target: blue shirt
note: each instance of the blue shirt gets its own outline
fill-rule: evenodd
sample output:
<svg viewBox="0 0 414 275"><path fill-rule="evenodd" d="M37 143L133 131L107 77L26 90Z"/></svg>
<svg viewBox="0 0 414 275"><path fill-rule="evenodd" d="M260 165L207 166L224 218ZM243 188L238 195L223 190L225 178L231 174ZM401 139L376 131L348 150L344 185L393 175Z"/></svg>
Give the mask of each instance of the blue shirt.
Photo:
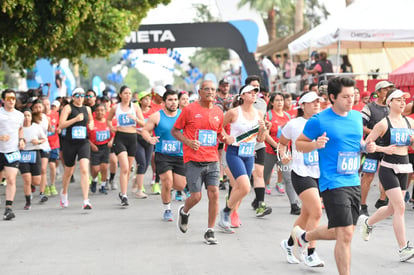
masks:
<svg viewBox="0 0 414 275"><path fill-rule="evenodd" d="M345 116L339 116L330 108L315 115L308 120L303 131L304 135L311 140L316 139L325 132L329 140L324 148L318 150L320 174L319 185L320 191L322 192L328 189L332 189L351 186L360 186L360 181L358 172L348 173L341 173L340 169L341 165L349 165L348 160L340 156L352 154L351 166L356 159L355 167L359 168L360 150L360 144L363 133L363 127L361 114L357 111L352 110Z"/></svg>
<svg viewBox="0 0 414 275"><path fill-rule="evenodd" d="M171 133L171 130L180 114L182 110L178 109L176 116L173 117L167 116L163 110L159 110L160 116L159 122L154 131L156 136L159 136L159 142L155 146L155 152L161 153L166 155L175 156L183 156L183 149L182 143L174 138Z"/></svg>

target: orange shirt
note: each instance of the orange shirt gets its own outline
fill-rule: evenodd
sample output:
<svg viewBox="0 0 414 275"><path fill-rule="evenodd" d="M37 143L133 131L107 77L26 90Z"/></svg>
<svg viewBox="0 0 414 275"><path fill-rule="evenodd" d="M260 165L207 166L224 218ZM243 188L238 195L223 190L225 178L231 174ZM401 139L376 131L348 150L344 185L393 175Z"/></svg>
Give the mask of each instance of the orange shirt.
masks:
<svg viewBox="0 0 414 275"><path fill-rule="evenodd" d="M182 130L185 137L191 140L199 139L201 142L203 137L207 137L203 134L213 134L218 136L222 131L223 125L223 113L221 109L215 105L211 108L203 108L197 101L184 108L174 125L175 128ZM195 162L213 162L219 160L218 151L218 139L216 139L215 145L209 146L200 146L197 151L192 149L185 144L183 144L184 162L194 161Z"/></svg>
<svg viewBox="0 0 414 275"><path fill-rule="evenodd" d="M353 106L352 109L357 111L361 112L361 111L365 105L361 100L358 104Z"/></svg>

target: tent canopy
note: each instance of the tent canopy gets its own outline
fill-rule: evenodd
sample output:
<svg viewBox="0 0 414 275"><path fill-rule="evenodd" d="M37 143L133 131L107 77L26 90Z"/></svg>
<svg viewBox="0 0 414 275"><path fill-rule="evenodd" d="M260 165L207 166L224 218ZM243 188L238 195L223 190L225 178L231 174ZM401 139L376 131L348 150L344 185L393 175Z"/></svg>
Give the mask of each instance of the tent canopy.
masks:
<svg viewBox="0 0 414 275"><path fill-rule="evenodd" d="M389 80L395 83L396 86L414 86L414 58L411 59L411 60L406 63L389 74Z"/></svg>
<svg viewBox="0 0 414 275"><path fill-rule="evenodd" d="M326 21L294 41L288 45L291 54L297 54L309 48L318 48L337 47L339 41L342 48L366 48L414 46L414 25L412 22L412 12L414 9L414 1L410 0L359 0L348 6L341 15L331 17Z"/></svg>

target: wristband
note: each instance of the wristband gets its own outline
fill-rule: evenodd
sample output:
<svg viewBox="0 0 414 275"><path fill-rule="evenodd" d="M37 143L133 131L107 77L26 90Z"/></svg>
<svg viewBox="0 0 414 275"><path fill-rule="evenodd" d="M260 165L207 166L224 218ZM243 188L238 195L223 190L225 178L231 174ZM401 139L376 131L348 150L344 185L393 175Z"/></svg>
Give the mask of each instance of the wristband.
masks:
<svg viewBox="0 0 414 275"><path fill-rule="evenodd" d="M368 153L366 150L366 145L367 147L366 143L362 144L360 146L360 151L364 153Z"/></svg>

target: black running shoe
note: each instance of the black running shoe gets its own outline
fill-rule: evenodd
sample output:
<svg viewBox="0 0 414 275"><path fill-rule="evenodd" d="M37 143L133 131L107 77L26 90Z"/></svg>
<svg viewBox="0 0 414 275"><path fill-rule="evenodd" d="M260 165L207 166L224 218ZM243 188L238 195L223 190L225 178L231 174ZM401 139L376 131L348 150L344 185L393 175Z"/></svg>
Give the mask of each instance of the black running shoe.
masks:
<svg viewBox="0 0 414 275"><path fill-rule="evenodd" d="M296 204L291 204L291 209L290 214L293 215L300 215L301 211L301 208Z"/></svg>
<svg viewBox="0 0 414 275"><path fill-rule="evenodd" d="M375 208L379 209L381 207L388 205L388 199L384 200L378 199L375 204Z"/></svg>
<svg viewBox="0 0 414 275"><path fill-rule="evenodd" d="M40 200L40 201L38 202L43 203L48 201L48 197L44 195L41 195Z"/></svg>
<svg viewBox="0 0 414 275"><path fill-rule="evenodd" d="M178 214L177 225L180 230L182 233L186 233L188 228L188 224L189 212L188 214L184 214L182 210L183 210L184 206L183 204L182 206L180 206L178 210Z"/></svg>
<svg viewBox="0 0 414 275"><path fill-rule="evenodd" d="M12 208L8 207L6 207L3 217L3 220L10 220L14 218L15 218L15 214L13 213Z"/></svg>
<svg viewBox="0 0 414 275"><path fill-rule="evenodd" d="M370 216L369 215L368 210L368 206L366 205L362 205L361 203L360 215Z"/></svg>
<svg viewBox="0 0 414 275"><path fill-rule="evenodd" d="M210 229L208 229L205 233L204 235L205 243L209 245L214 245L218 243L217 239L215 237L214 231Z"/></svg>
<svg viewBox="0 0 414 275"><path fill-rule="evenodd" d="M96 193L97 187L97 182L95 181L91 181L90 187L90 191L93 193Z"/></svg>
<svg viewBox="0 0 414 275"><path fill-rule="evenodd" d="M129 205L128 200L129 199L125 196L124 195L121 199L121 206L123 206L124 207Z"/></svg>

